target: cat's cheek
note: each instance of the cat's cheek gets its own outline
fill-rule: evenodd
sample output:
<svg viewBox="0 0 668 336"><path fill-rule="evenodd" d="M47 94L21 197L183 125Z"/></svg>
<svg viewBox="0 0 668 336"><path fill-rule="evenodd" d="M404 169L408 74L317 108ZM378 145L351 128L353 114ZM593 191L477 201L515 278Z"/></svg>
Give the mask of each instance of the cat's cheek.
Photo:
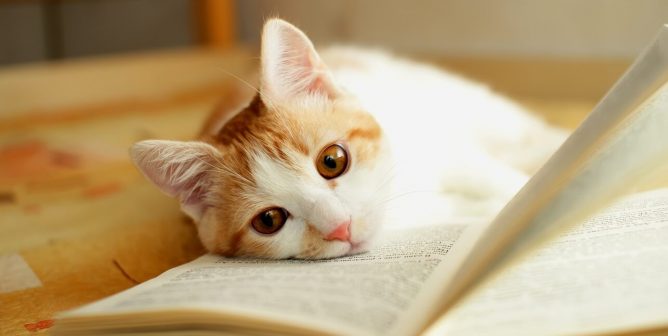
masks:
<svg viewBox="0 0 668 336"><path fill-rule="evenodd" d="M268 247L271 255L270 257L276 259L283 259L298 256L303 249L303 242L307 233L306 231L305 224L300 219L290 219L285 224L282 230L270 237L262 237L255 233L258 243Z"/></svg>
<svg viewBox="0 0 668 336"><path fill-rule="evenodd" d="M353 226L351 232L351 241L355 244L360 244L370 240L375 236L382 226L384 215L381 210L383 208L379 208L373 211L367 211L364 218L359 218L357 221L353 220Z"/></svg>
<svg viewBox="0 0 668 336"><path fill-rule="evenodd" d="M220 229L217 224L218 222L215 217L214 211L205 211L201 219L195 223L197 227L198 235L202 243L207 250L211 252L220 253L223 248L219 239L220 233Z"/></svg>

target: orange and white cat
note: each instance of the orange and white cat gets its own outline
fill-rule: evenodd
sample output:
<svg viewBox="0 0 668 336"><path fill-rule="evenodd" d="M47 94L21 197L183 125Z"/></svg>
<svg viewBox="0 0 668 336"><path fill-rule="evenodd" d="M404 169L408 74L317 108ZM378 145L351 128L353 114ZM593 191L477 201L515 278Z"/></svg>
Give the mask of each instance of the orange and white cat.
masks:
<svg viewBox="0 0 668 336"><path fill-rule="evenodd" d="M564 133L530 116L519 106L479 85L432 67L396 58L385 53L353 48L332 48L318 53L306 35L292 25L279 19L271 19L265 24L262 37L260 89L258 95L234 116L195 141L146 140L133 145L131 156L144 175L166 193L179 199L183 210L196 222L201 240L208 250L228 256L248 256L270 258L329 258L365 251L381 225L413 225L449 221L462 217L490 217L524 184L528 177L564 139Z"/></svg>

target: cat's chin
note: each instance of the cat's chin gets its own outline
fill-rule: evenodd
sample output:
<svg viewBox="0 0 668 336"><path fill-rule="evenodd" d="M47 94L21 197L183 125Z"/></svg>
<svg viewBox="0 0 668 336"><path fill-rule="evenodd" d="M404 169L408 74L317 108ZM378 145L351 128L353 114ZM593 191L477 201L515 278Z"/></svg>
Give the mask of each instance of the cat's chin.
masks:
<svg viewBox="0 0 668 336"><path fill-rule="evenodd" d="M369 251L369 242L365 241L359 242L345 242L340 241L336 242L329 242L330 245L328 249L319 253L315 255L301 256L297 256L293 258L300 259L314 260L325 259L331 259L359 254L364 253Z"/></svg>
<svg viewBox="0 0 668 336"><path fill-rule="evenodd" d="M350 247L348 252L345 254L346 256L350 255L354 255L364 253L369 251L369 246L370 246L369 242L365 241L361 241L363 242L351 243L350 242Z"/></svg>

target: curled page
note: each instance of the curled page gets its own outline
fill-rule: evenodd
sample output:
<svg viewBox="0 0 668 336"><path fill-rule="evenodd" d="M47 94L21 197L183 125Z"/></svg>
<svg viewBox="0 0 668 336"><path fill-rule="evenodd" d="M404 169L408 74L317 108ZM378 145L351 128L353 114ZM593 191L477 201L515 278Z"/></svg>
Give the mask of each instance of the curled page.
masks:
<svg viewBox="0 0 668 336"><path fill-rule="evenodd" d="M638 189L644 185L656 183L656 178L668 170L668 50L668 26L664 26L654 41L643 53L597 106L590 115L546 164L524 187L490 224L476 237L473 251L454 269L441 307L442 312L487 278L521 259L528 253L573 225L581 222L611 202Z"/></svg>

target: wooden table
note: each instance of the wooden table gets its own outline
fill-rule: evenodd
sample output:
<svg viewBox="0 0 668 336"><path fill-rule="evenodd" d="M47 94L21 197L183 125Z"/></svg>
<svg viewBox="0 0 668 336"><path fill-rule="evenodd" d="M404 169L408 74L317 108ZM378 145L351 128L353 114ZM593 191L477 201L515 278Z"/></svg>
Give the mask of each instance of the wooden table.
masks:
<svg viewBox="0 0 668 336"><path fill-rule="evenodd" d="M257 65L257 57L247 52L206 50L197 49L130 55L13 67L0 69L0 335L28 334L48 331L55 313L108 296L151 278L170 268L193 259L203 253L191 223L179 211L176 202L164 196L142 178L129 161L126 149L134 142L146 138L188 139L196 133L203 120L225 91L240 83L228 71L245 78ZM583 89L589 96L563 97L546 95L534 90L535 83L512 79L518 72L544 69L545 73L560 76L551 63L470 61L457 59L441 62L460 71L488 81L557 124L573 128L590 109L605 89L624 68L625 62L620 62L595 70L608 75ZM566 77L560 85L571 85L576 79ZM565 64L571 71L581 65Z"/></svg>

